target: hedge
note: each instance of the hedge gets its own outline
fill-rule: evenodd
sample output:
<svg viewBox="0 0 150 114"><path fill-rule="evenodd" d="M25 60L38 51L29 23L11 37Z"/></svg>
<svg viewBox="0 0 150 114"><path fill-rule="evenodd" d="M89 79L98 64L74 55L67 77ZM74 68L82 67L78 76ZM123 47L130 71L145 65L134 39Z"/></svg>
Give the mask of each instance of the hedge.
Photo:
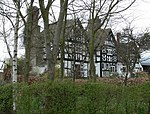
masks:
<svg viewBox="0 0 150 114"><path fill-rule="evenodd" d="M25 84L21 83L22 84L16 84L17 96L17 103L16 101L17 107L16 114L136 114L146 114L150 112L150 83L148 82L143 84L126 86L120 85L101 83L95 83L89 82L82 84L78 84L70 82L46 82L42 83L37 83L30 85ZM12 89L13 85L6 85L0 87L0 114L9 114L13 113L12 110L12 104L13 100L12 95Z"/></svg>

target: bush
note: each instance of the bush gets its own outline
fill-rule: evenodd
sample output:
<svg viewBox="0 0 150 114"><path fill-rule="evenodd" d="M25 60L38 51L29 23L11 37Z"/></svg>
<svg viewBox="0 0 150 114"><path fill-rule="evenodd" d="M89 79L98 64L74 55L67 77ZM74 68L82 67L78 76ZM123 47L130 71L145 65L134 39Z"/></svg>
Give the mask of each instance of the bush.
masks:
<svg viewBox="0 0 150 114"><path fill-rule="evenodd" d="M19 92L20 94L18 97L18 103L17 101L18 107L18 114L60 114L58 113L62 114L62 113L66 114L70 114L73 109L74 109L75 105L76 98L75 91L73 84L65 83L60 83L53 82L55 83L47 82L45 83L36 83L29 86L25 84L19 88Z"/></svg>
<svg viewBox="0 0 150 114"><path fill-rule="evenodd" d="M45 110L47 114L70 114L74 109L77 95L76 94L76 90L74 85L70 83L58 82L57 83L53 83L47 84L45 89L46 93L44 94L45 102L45 109L47 110Z"/></svg>
<svg viewBox="0 0 150 114"><path fill-rule="evenodd" d="M0 89L0 114L8 114L12 113L12 85L4 85L6 86L1 86Z"/></svg>
<svg viewBox="0 0 150 114"><path fill-rule="evenodd" d="M113 102L111 102L115 99L112 99L115 94L115 89L111 89L112 85L99 83L98 84L96 83L88 83L84 85L83 86L81 90L83 90L80 92L81 94L80 98L79 96L80 103L81 101L82 107L81 105L79 110L78 108L79 112L80 110L79 114L81 113L90 114L98 114L96 113L101 114L101 113L103 114L107 112L108 111L108 107L112 107L111 106ZM83 104L82 103L83 101Z"/></svg>
<svg viewBox="0 0 150 114"><path fill-rule="evenodd" d="M149 82L139 85L134 85L126 86L120 85L120 86L113 84L100 83L87 82L82 84L78 83L64 82L63 81L59 82L50 82L46 81L48 82L40 82L29 85L21 83L16 85L17 95L17 103L16 101L17 107L16 114L135 114L133 113L140 114L145 114L149 112L150 112L150 109L147 107L150 107L150 84ZM0 114L11 114L12 112L12 85L6 85L0 87Z"/></svg>

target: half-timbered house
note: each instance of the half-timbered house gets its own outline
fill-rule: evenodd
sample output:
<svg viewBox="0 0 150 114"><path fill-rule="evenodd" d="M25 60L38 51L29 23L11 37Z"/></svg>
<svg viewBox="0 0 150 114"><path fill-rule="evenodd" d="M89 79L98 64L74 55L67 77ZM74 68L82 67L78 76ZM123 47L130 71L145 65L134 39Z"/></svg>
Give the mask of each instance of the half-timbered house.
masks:
<svg viewBox="0 0 150 114"><path fill-rule="evenodd" d="M112 29L102 29L98 30L98 36L95 40L96 44L97 42L96 47L97 45L95 52L95 60L96 70L96 74L101 77L104 76L109 76L113 73L116 72L117 66L116 67L117 63L117 55L114 42L114 38L115 38L111 30ZM98 44L101 43L101 45Z"/></svg>
<svg viewBox="0 0 150 114"><path fill-rule="evenodd" d="M85 29L82 25L81 21L78 19L72 19L66 21L66 31L64 37L64 42L63 53L61 53L62 49L62 43L60 40L60 47L58 53L58 58L59 64L63 56L64 70L65 77L66 76L74 77L77 78L86 77L88 76L89 68L88 69L89 63L89 47L88 49L89 44L89 40L88 29ZM112 73L116 71L117 58L116 53L116 52L113 40L114 40L114 36L111 30L112 29L99 29L96 34L97 34L95 38L95 55L94 57L96 69L96 74L99 76L108 76ZM49 26L51 38L53 38L54 31L57 23L53 23L49 25ZM42 61L42 56L34 56L36 57L41 57L34 60L40 60ZM43 64L45 62L40 62L42 65L38 64L36 65L44 67L43 66ZM42 39L42 36L44 35L40 35L40 39ZM38 47L44 47L42 45ZM40 43L43 44L44 46L44 43ZM43 34L43 32L40 33Z"/></svg>
<svg viewBox="0 0 150 114"><path fill-rule="evenodd" d="M64 54L64 69L65 75L72 77L80 78L81 77L86 77L88 74L88 51L86 45L87 42L86 42L84 33L85 31L79 19L74 19L76 20L67 20L66 25L66 29L64 41L64 53L61 53ZM59 53L58 59L60 59L62 55Z"/></svg>

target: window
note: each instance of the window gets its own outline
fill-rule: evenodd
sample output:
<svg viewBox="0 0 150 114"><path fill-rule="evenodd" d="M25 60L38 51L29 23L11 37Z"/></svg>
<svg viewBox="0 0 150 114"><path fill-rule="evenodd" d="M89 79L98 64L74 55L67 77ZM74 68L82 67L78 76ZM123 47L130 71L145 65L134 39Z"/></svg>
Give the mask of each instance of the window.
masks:
<svg viewBox="0 0 150 114"><path fill-rule="evenodd" d="M101 67L104 68L104 63L103 64L102 62Z"/></svg>
<svg viewBox="0 0 150 114"><path fill-rule="evenodd" d="M110 69L111 72L115 72L115 66L111 66Z"/></svg>
<svg viewBox="0 0 150 114"><path fill-rule="evenodd" d="M109 63L106 64L106 68L108 71L109 67Z"/></svg>

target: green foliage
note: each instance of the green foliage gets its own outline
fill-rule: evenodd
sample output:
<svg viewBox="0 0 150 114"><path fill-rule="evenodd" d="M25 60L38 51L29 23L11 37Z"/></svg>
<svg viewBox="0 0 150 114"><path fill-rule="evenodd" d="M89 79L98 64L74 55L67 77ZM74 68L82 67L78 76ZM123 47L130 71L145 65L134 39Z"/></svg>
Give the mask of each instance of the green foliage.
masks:
<svg viewBox="0 0 150 114"><path fill-rule="evenodd" d="M62 82L58 82L56 83L51 83L47 85L45 86L47 86L44 91L46 91L45 95L44 93L45 98L46 104L45 103L46 110L45 110L47 114L70 114L74 108L75 106L76 96L76 92L75 92L76 90L73 84L66 83ZM49 94L50 93L52 94Z"/></svg>
<svg viewBox="0 0 150 114"><path fill-rule="evenodd" d="M89 82L85 83L76 83L59 81L56 81L52 82L40 82L29 85L23 83L15 85L17 86L16 91L17 89L17 103L16 101L17 107L17 114L144 114L148 113L149 109L148 108L150 105L150 82L144 83L145 84L135 85L125 86L121 85L119 86L114 84L98 83ZM4 113L5 111L5 114L10 113L12 109L12 85L6 85L0 87L0 113Z"/></svg>
<svg viewBox="0 0 150 114"><path fill-rule="evenodd" d="M49 82L45 82L47 83L36 83L29 86L29 85L24 84L18 88L19 90L18 92L20 93L17 99L18 100L17 104L18 110L18 114L60 114L58 113L62 114L62 113L66 114L70 114L74 107L75 107L74 105L76 100L75 99L75 90L73 84L63 83L58 82L60 83L53 82L55 83Z"/></svg>
<svg viewBox="0 0 150 114"><path fill-rule="evenodd" d="M6 86L1 86L0 89L0 114L10 114L12 111L12 85L4 85Z"/></svg>

